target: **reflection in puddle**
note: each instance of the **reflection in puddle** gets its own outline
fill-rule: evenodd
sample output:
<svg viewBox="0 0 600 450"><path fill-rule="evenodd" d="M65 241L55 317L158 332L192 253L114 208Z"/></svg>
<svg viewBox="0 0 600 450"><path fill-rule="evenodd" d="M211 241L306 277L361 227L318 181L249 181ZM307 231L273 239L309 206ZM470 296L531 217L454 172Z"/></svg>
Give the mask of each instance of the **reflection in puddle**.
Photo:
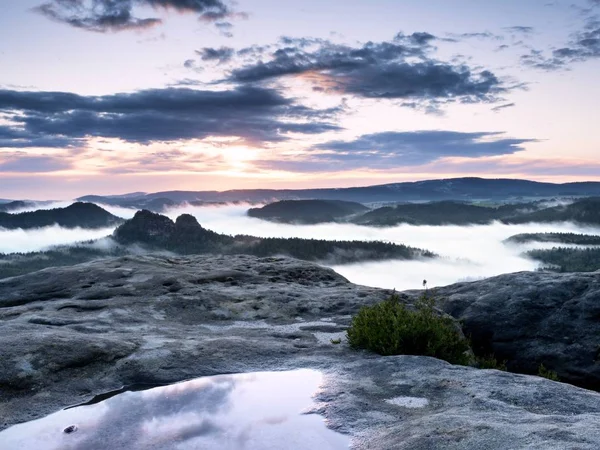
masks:
<svg viewBox="0 0 600 450"><path fill-rule="evenodd" d="M207 377L139 392L125 392L96 404L66 409L41 419L14 426L0 433L0 447L8 449L64 450L127 449L212 449L228 450L289 449L348 449L349 438L326 428L322 417L314 414L301 414L314 405L312 397L322 383L322 374L311 369L285 372L269 372Z"/></svg>

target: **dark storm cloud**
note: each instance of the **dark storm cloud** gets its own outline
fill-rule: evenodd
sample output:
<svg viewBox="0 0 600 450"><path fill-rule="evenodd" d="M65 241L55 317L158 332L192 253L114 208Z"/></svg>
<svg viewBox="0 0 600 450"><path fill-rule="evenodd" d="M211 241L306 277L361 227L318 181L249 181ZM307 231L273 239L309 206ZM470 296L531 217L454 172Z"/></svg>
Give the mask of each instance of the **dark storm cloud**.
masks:
<svg viewBox="0 0 600 450"><path fill-rule="evenodd" d="M220 63L225 63L231 60L235 54L235 50L230 47L226 47L222 46L224 47L216 48L206 47L200 50L196 51L203 61L217 61Z"/></svg>
<svg viewBox="0 0 600 450"><path fill-rule="evenodd" d="M287 139L286 133L298 133L313 134L340 129L327 121L338 113L338 109L316 110L298 105L271 89L252 87L240 87L231 90L221 91L209 91L169 88L101 96L84 96L61 92L29 92L0 90L0 112L12 125L0 127L0 138L6 147L22 147L39 145L47 139L51 146L56 146L55 138L71 145L78 145L82 139L93 137L116 138L129 142L145 144L155 141L166 141L214 136L237 137L250 144L258 144L281 141Z"/></svg>
<svg viewBox="0 0 600 450"><path fill-rule="evenodd" d="M352 141L331 141L312 147L306 159L300 160L263 161L261 166L283 170L320 171L358 168L387 169L397 167L426 164L447 157L461 157L472 158L512 154L525 149L522 144L536 141L532 139L515 139L503 137L504 133L494 132L473 132L435 131L395 132L383 132L364 135Z"/></svg>
<svg viewBox="0 0 600 450"><path fill-rule="evenodd" d="M134 17L133 12L135 6L147 6L156 9L171 9L181 13L188 13L197 14L201 20L215 22L235 15L223 1L219 0L50 0L34 9L49 18L79 28L96 32L119 31L131 29L143 29L152 27L162 23L161 19L155 17L145 18Z"/></svg>
<svg viewBox="0 0 600 450"><path fill-rule="evenodd" d="M271 52L266 59L258 55L257 60L232 69L227 81L241 83L262 83L288 76L301 76L313 81L319 91L353 95L367 98L411 100L415 102L444 103L456 101L466 103L496 101L499 94L508 91L491 71L475 70L465 65L444 62L431 58L428 54L432 48L430 44L436 37L428 33L414 33L410 36L399 33L392 42L370 42L358 47L335 44L327 40L298 39L284 38L277 49Z"/></svg>

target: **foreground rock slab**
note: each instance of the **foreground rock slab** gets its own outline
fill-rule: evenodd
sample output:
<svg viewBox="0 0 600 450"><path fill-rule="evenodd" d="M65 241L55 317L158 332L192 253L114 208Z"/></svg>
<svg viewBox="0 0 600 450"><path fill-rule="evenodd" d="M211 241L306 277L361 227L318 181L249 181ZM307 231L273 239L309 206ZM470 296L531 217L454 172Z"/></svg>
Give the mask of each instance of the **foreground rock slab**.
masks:
<svg viewBox="0 0 600 450"><path fill-rule="evenodd" d="M508 370L523 373L537 373L540 364L558 373L561 380L594 390L600 390L600 272L590 273L566 273L522 272L503 275L470 283L459 283L437 289L433 293L439 301L438 305L446 312L461 321L465 334L471 335L475 352L484 353L494 353L499 360L507 360ZM415 298L420 292L412 292L408 297Z"/></svg>
<svg viewBox="0 0 600 450"><path fill-rule="evenodd" d="M326 378L314 411L323 415L332 429L351 435L354 448L385 449L536 449L600 449L600 394L532 376L454 366L432 358L404 356L384 357L348 349L343 332L360 306L387 298L389 291L353 285L332 270L292 259L239 256L210 256L186 257L146 256L103 260L72 267L49 269L0 282L0 429L43 416L66 406L87 401L96 395L132 384L164 384L207 375L302 368L322 371Z"/></svg>

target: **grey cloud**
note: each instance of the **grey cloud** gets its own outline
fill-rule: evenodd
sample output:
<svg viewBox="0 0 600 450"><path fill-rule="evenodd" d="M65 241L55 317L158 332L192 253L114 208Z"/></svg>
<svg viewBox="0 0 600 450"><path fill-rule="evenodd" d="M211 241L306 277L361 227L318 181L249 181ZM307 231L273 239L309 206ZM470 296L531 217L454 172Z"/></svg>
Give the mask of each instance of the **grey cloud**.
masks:
<svg viewBox="0 0 600 450"><path fill-rule="evenodd" d="M595 21L589 21L584 30L579 32L574 35L568 46L554 50L553 53L554 58L560 59L568 63L578 61L583 61L600 57L600 23Z"/></svg>
<svg viewBox="0 0 600 450"><path fill-rule="evenodd" d="M243 57L257 58L261 56L269 50L272 47L268 45L262 46L257 45L253 45L248 47L245 47L237 51L237 55Z"/></svg>
<svg viewBox="0 0 600 450"><path fill-rule="evenodd" d="M352 141L332 141L317 145L312 148L307 158L300 160L262 161L263 167L303 171L325 171L368 167L372 169L388 169L396 167L427 164L445 157L463 157L472 158L512 154L524 150L523 145L528 142L537 142L533 139L516 139L504 137L504 133L496 132L462 132L433 130L432 131L398 132L383 132L364 135Z"/></svg>
<svg viewBox="0 0 600 450"><path fill-rule="evenodd" d="M216 22L215 25L222 35L226 37L233 37L233 33L231 31L233 27L233 24L229 22Z"/></svg>
<svg viewBox="0 0 600 450"><path fill-rule="evenodd" d="M446 34L452 39L458 40L471 39L488 40L486 39L493 40L503 40L504 38L503 36L492 33L488 31L483 32L477 32L455 33L450 33Z"/></svg>
<svg viewBox="0 0 600 450"><path fill-rule="evenodd" d="M184 78L175 81L170 84L169 83L169 87L180 87L201 86L206 84L200 80L188 78ZM200 68L196 68L193 70L200 71Z"/></svg>
<svg viewBox="0 0 600 450"><path fill-rule="evenodd" d="M219 48L204 47L203 49L196 51L203 61L218 61L218 63L225 63L231 60L235 54L235 50L233 48L224 46Z"/></svg>
<svg viewBox="0 0 600 450"><path fill-rule="evenodd" d="M591 9L585 11L586 18L582 28L571 35L570 40L563 46L559 48L554 48L549 55L540 50L533 50L521 57L521 61L526 65L543 70L551 71L569 68L571 64L578 62L583 62L592 59L600 58L600 19L594 15ZM600 6L600 1L591 0L596 6Z"/></svg>
<svg viewBox="0 0 600 450"><path fill-rule="evenodd" d="M73 165L64 158L62 158L51 156L34 156L23 153L14 153L7 156L0 153L0 172L33 173L37 173L50 172L70 169Z"/></svg>
<svg viewBox="0 0 600 450"><path fill-rule="evenodd" d="M559 70L565 68L566 63L563 59L554 57L549 57L545 56L543 51L534 49L531 49L527 54L521 55L520 59L522 64L538 69L549 71Z"/></svg>
<svg viewBox="0 0 600 450"><path fill-rule="evenodd" d="M131 449L149 446L141 424L152 420L170 424L169 430L150 444L155 448L166 448L174 442L187 444L191 439L203 436L221 436L226 432L220 424L209 417L225 413L232 408L231 396L236 384L236 378L224 376L209 381L205 386L197 387L192 382L182 383L175 389L169 387L157 389L154 395L143 396L138 393L133 395L118 395L107 400L103 403L108 412L100 417L95 426L95 433L89 433L78 442L79 448L95 449L106 448L107 439L105 435L110 434L110 444L112 448ZM110 433L117 425L124 432Z"/></svg>
<svg viewBox="0 0 600 450"><path fill-rule="evenodd" d="M405 57L422 55L422 49L388 42L376 43L370 42L359 48L333 44L327 41L317 43L318 47L315 51L305 51L302 44L297 45L293 42L286 42L287 46L279 48L272 53L269 61L265 62L261 61L235 69L231 73L230 80L238 82L257 82L288 75L296 75L304 73L342 69L350 70L354 68L367 67Z"/></svg>
<svg viewBox="0 0 600 450"><path fill-rule="evenodd" d="M505 27L504 29L511 32L525 34L530 34L534 32L534 28L530 26L512 26L510 27Z"/></svg>
<svg viewBox="0 0 600 450"><path fill-rule="evenodd" d="M63 139L62 143L75 146L85 139L91 137L117 138L129 142L145 144L155 141L167 141L187 139L201 139L210 136L236 137L250 144L261 145L265 143L287 140L287 133L316 134L340 128L327 121L338 113L339 109L316 110L298 105L275 90L255 87L239 87L231 90L209 91L176 88L158 89L102 96L84 96L61 92L28 92L0 90L0 111L12 125L0 127L0 140L4 135L6 147L23 147L37 145L48 139L51 147L57 144L53 139Z"/></svg>
<svg viewBox="0 0 600 450"><path fill-rule="evenodd" d="M391 42L369 42L359 47L335 44L322 40L282 38L280 47L273 51L266 60L260 59L236 68L231 71L227 81L239 83L262 83L288 76L305 76L313 80L320 91L355 95L360 97L386 99L400 99L439 104L456 101L467 103L496 101L499 94L507 90L492 72L485 70L475 71L466 65L442 62L429 57L430 43L436 37L428 33L414 33L408 36L401 33Z"/></svg>
<svg viewBox="0 0 600 450"><path fill-rule="evenodd" d="M151 28L161 23L161 19L156 17L144 18L134 17L134 10L136 6L145 6L157 9L171 9L181 13L188 13L197 14L201 20L214 22L236 15L222 0L73 0L50 0L35 8L36 11L53 20L90 31L101 32Z"/></svg>
<svg viewBox="0 0 600 450"><path fill-rule="evenodd" d="M504 109L510 108L515 106L515 103L509 103L507 104L499 105L492 108L492 111L496 112L500 111Z"/></svg>
<svg viewBox="0 0 600 450"><path fill-rule="evenodd" d="M0 125L0 148L28 148L32 147L47 148L64 148L76 146L80 143L77 139L73 139L59 135L52 136L36 135L25 130L5 125Z"/></svg>
<svg viewBox="0 0 600 450"><path fill-rule="evenodd" d="M429 33L425 32L415 32L410 35L406 35L400 31L394 38L394 41L400 42L411 43L418 45L426 45L430 42L439 38Z"/></svg>

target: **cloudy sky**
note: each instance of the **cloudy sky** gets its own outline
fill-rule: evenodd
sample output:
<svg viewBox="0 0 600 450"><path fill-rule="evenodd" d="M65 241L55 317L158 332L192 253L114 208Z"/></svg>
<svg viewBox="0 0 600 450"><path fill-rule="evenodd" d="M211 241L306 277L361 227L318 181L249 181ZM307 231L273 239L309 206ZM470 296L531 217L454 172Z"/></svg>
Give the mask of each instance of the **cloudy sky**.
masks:
<svg viewBox="0 0 600 450"><path fill-rule="evenodd" d="M195 190L268 187L345 186L461 176L516 177L548 181L600 180L600 112L600 0L427 0L304 0L300 3L271 0L23 0L3 2L0 31L0 198L70 198L86 194L114 194L134 191Z"/></svg>

